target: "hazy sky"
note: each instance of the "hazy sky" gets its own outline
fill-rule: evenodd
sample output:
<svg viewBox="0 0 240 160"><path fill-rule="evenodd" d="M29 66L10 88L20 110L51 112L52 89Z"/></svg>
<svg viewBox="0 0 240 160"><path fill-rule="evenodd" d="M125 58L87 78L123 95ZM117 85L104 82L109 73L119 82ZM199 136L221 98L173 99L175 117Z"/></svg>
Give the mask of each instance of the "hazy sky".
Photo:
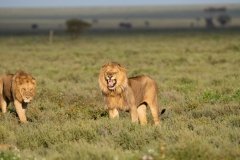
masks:
<svg viewBox="0 0 240 160"><path fill-rule="evenodd" d="M51 7L72 7L77 6L75 7L90 6L127 6L156 5L185 5L204 4L236 4L236 3L240 4L240 0L121 0L117 1L111 0L0 0L0 7Z"/></svg>

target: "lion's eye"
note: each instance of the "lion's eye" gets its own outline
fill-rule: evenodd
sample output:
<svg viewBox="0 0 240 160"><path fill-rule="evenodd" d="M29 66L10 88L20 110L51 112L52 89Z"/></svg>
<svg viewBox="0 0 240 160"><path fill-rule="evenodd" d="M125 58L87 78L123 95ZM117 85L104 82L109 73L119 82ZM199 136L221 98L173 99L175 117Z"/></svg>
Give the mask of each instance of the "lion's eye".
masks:
<svg viewBox="0 0 240 160"><path fill-rule="evenodd" d="M30 92L34 91L32 90L34 89L30 89Z"/></svg>
<svg viewBox="0 0 240 160"><path fill-rule="evenodd" d="M26 89L24 88L21 89L24 91L26 91Z"/></svg>

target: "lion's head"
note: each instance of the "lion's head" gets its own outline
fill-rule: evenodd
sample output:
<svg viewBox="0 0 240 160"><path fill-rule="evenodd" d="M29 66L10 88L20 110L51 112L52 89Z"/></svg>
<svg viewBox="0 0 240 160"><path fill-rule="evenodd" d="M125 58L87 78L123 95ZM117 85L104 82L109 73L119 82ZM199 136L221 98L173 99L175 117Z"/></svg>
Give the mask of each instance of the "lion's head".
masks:
<svg viewBox="0 0 240 160"><path fill-rule="evenodd" d="M24 101L22 102L28 103L32 100L36 93L36 81L31 75L27 74L26 73L22 71L18 71L15 75L12 82L13 87L12 90L14 97L18 99L20 102Z"/></svg>
<svg viewBox="0 0 240 160"><path fill-rule="evenodd" d="M119 64L115 62L110 62L106 64L101 68L99 76L99 86L104 94L105 93L106 93L114 91L118 93L121 93L127 85L127 81L128 81L126 73L126 69Z"/></svg>

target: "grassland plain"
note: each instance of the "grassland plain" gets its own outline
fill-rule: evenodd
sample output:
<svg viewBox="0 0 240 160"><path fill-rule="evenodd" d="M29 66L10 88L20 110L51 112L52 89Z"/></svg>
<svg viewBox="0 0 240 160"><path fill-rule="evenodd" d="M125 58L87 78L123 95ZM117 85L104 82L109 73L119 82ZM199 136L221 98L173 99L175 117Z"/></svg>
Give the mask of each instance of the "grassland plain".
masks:
<svg viewBox="0 0 240 160"><path fill-rule="evenodd" d="M163 32L124 34L85 34L75 41L71 41L67 35L55 36L51 45L48 44L48 37L43 35L13 36L6 36L0 37L0 74L8 72L14 73L19 69L29 72L37 79L38 93L33 102L28 106L27 115L30 124L20 124L12 103L8 108L6 115L0 114L0 144L8 145L0 148L0 158L5 159L49 159L53 160L74 159L135 160L146 158L173 160L190 159L198 160L215 159L240 159L240 74L239 70L240 64L240 42L239 31L187 32ZM148 112L149 124L145 126L130 123L130 115L121 111L119 120L109 120L98 86L97 80L101 66L109 61L116 61L126 67L129 77L145 73L155 79L158 85L159 108L167 108L166 113L161 117L162 125L157 127L153 126L153 122Z"/></svg>

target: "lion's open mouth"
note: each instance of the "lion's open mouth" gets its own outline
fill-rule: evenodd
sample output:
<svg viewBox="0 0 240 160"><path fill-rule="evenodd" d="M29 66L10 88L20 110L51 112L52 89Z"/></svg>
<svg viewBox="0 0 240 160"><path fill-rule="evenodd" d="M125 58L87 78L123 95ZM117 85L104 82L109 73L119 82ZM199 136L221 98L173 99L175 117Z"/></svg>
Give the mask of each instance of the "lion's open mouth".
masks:
<svg viewBox="0 0 240 160"><path fill-rule="evenodd" d="M107 85L109 89L114 89L114 88L116 84L116 79L107 79L106 82L107 80Z"/></svg>
<svg viewBox="0 0 240 160"><path fill-rule="evenodd" d="M25 98L22 100L26 103L30 103L31 99L27 98Z"/></svg>

